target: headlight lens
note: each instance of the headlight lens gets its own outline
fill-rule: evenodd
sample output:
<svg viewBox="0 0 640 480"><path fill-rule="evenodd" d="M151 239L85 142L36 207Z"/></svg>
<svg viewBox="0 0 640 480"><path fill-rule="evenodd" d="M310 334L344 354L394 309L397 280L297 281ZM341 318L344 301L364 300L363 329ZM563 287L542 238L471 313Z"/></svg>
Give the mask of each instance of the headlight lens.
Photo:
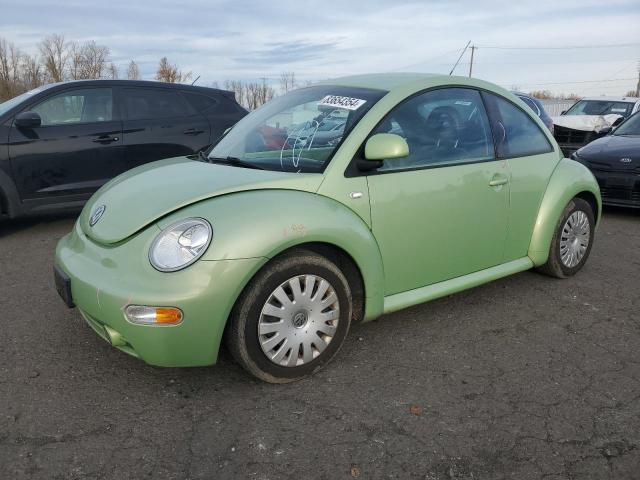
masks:
<svg viewBox="0 0 640 480"><path fill-rule="evenodd" d="M162 272L171 272L183 269L195 262L207 250L212 238L212 229L210 224L202 218L190 218L173 223L162 231L154 240L149 251L149 259L153 267Z"/></svg>

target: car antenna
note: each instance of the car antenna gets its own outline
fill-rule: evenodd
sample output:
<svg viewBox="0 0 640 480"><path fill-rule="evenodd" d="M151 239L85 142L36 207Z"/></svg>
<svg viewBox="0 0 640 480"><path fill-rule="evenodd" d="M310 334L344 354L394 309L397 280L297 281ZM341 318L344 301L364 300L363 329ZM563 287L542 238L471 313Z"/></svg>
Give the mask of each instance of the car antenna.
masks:
<svg viewBox="0 0 640 480"><path fill-rule="evenodd" d="M471 40L470 39L462 51L460 55L454 65L449 74L451 76L461 59L464 54L469 46L471 42Z"/></svg>
<svg viewBox="0 0 640 480"><path fill-rule="evenodd" d="M198 75L191 84L193 86L197 81L200 77L200 75Z"/></svg>

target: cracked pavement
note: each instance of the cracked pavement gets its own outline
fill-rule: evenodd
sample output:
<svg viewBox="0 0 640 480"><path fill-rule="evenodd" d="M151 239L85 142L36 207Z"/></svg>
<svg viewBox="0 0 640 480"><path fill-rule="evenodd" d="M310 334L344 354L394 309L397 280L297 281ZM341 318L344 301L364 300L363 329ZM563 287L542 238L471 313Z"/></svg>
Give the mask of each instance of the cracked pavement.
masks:
<svg viewBox="0 0 640 480"><path fill-rule="evenodd" d="M251 379L224 352L218 365L209 368L165 369L150 367L105 344L81 319L77 311L68 310L56 295L51 274L53 251L57 240L71 229L73 217L39 218L0 224L0 304L2 331L0 346L0 478L23 479L283 479L395 478L400 479L638 479L640 470L640 212L606 208L588 264L576 277L562 281L527 272L353 327L342 350L328 367L311 378L290 385L269 385Z"/></svg>

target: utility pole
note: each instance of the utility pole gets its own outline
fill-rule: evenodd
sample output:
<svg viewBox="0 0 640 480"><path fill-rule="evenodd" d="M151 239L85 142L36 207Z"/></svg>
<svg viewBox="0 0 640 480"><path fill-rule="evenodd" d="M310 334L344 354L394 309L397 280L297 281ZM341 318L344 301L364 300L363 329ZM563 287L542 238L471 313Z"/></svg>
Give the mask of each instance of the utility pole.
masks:
<svg viewBox="0 0 640 480"><path fill-rule="evenodd" d="M451 70L449 74L451 76L461 59L464 54L469 46L471 42L471 40L469 40L465 46L457 60Z"/></svg>
<svg viewBox="0 0 640 480"><path fill-rule="evenodd" d="M477 47L474 45L473 44L470 48L471 50L471 54L469 70L469 75L467 76L471 77L472 75L473 66L474 58L474 52Z"/></svg>

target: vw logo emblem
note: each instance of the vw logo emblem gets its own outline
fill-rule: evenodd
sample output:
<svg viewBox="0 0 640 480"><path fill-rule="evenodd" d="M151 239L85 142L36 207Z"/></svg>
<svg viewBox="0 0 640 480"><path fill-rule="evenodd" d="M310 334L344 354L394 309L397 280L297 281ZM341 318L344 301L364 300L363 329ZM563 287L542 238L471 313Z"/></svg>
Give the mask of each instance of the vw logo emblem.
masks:
<svg viewBox="0 0 640 480"><path fill-rule="evenodd" d="M103 204L97 207L92 213L89 221L89 225L92 227L100 220L104 213L107 207Z"/></svg>
<svg viewBox="0 0 640 480"><path fill-rule="evenodd" d="M625 163L629 163L633 160L632 159L628 157L625 157L620 159L620 162Z"/></svg>

